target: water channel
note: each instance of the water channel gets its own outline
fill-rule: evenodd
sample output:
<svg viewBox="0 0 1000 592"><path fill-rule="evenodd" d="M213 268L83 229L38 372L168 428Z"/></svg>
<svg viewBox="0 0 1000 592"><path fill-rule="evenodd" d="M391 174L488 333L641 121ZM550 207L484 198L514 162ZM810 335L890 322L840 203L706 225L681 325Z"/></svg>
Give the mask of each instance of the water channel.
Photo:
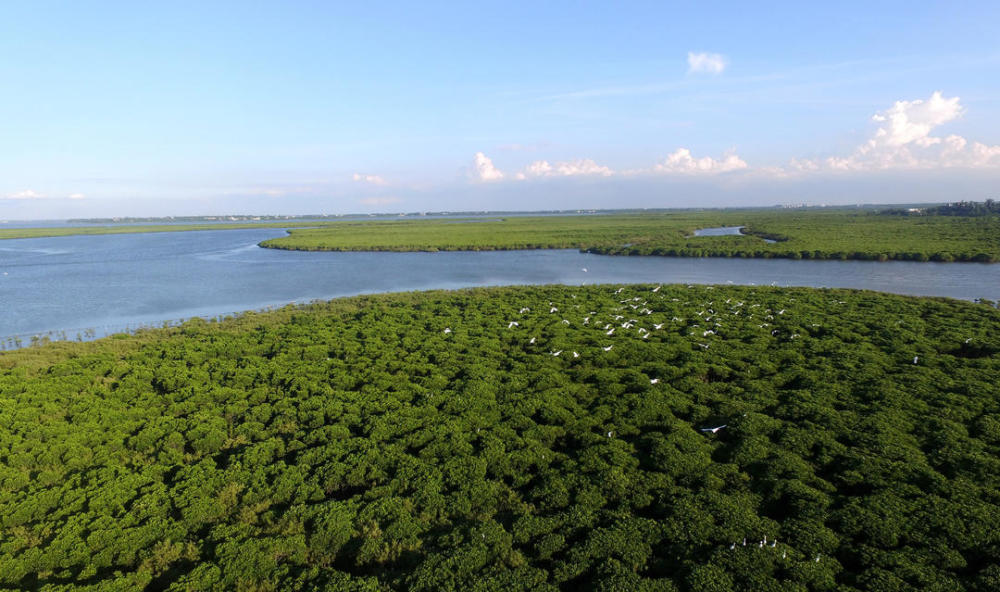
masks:
<svg viewBox="0 0 1000 592"><path fill-rule="evenodd" d="M913 295L996 299L1000 294L1000 266L990 264L600 256L571 250L413 253L353 253L284 251L258 248L258 242L285 234L280 228L20 239L0 241L0 340L37 335L71 339L92 337L197 316L208 317L299 302L368 293L518 284L666 283L739 284L859 288Z"/></svg>

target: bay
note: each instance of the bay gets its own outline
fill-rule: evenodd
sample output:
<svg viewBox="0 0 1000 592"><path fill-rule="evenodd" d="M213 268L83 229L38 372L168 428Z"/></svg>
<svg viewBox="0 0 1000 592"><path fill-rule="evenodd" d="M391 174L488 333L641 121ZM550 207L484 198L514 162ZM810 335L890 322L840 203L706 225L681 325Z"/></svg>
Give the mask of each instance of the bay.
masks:
<svg viewBox="0 0 1000 592"><path fill-rule="evenodd" d="M741 284L858 288L921 296L941 296L968 300L1000 297L1000 264L942 263L643 257L612 257L562 250L407 253L373 252L297 252L258 248L258 242L285 234L281 228L164 233L59 237L0 241L0 341L7 343L14 337L86 338L198 316L209 317L300 302L369 293L522 284L656 283Z"/></svg>

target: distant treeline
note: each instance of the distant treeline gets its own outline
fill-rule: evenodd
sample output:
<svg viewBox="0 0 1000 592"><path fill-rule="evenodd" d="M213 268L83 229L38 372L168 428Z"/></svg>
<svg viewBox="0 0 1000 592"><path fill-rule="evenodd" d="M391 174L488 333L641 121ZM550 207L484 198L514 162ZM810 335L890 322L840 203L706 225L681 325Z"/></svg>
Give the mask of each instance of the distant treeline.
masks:
<svg viewBox="0 0 1000 592"><path fill-rule="evenodd" d="M341 222L314 228L292 230L290 236L264 241L261 246L280 249L316 251L416 251L572 248L605 255L657 255L661 256L928 261L1000 262L1000 217L923 216L919 217L877 215L870 211L831 208L812 210L734 210L594 216L518 217L479 220L476 224L461 224L456 221L428 220ZM695 229L719 226L743 226L743 235L692 236Z"/></svg>
<svg viewBox="0 0 1000 592"><path fill-rule="evenodd" d="M906 209L898 208L884 210L880 213L887 215L908 216L930 216L934 215L945 216L955 216L974 217L996 215L1000 214L1000 203L992 199L988 199L983 202L967 201L962 201L926 208L910 208Z"/></svg>

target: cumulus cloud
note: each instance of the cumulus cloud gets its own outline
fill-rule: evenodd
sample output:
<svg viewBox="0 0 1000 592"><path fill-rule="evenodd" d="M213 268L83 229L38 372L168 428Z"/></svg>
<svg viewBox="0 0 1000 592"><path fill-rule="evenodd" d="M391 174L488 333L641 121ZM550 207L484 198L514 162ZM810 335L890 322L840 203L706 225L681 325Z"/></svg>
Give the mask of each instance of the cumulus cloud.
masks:
<svg viewBox="0 0 1000 592"><path fill-rule="evenodd" d="M494 165L491 159L481 152L477 152L474 157L474 162L473 169L470 176L476 181L485 182L497 181L504 178L504 174L498 169Z"/></svg>
<svg viewBox="0 0 1000 592"><path fill-rule="evenodd" d="M679 148L663 161L654 165L652 172L666 174L712 174L747 169L749 165L736 154L729 154L720 159L714 159L707 156L699 158L693 157L690 150L686 148Z"/></svg>
<svg viewBox="0 0 1000 592"><path fill-rule="evenodd" d="M400 198L391 196L384 196L380 197L369 197L358 200L360 204L371 206L384 205L398 203L402 201Z"/></svg>
<svg viewBox="0 0 1000 592"><path fill-rule="evenodd" d="M353 181L366 183L381 186L387 184L385 180L381 177L377 175L354 173L352 177Z"/></svg>
<svg viewBox="0 0 1000 592"><path fill-rule="evenodd" d="M24 190L7 194L3 196L6 199L17 200L21 200L42 199L48 197L45 195L30 189Z"/></svg>
<svg viewBox="0 0 1000 592"><path fill-rule="evenodd" d="M799 172L822 170L843 171L854 171L900 169L925 169L959 167L972 168L1000 167L1000 145L991 146L971 141L955 134L942 137L932 135L933 129L962 117L965 110L960 104L959 97L945 98L939 90L926 99L896 101L889 109L872 115L872 120L879 125L871 138L847 156L835 156L819 160L792 160L788 170Z"/></svg>
<svg viewBox="0 0 1000 592"><path fill-rule="evenodd" d="M580 176L612 176L615 172L608 167L598 164L589 158L571 161L558 162L551 164L545 160L536 161L527 166L524 170L515 176L519 179L525 179L533 177L557 177Z"/></svg>
<svg viewBox="0 0 1000 592"><path fill-rule="evenodd" d="M720 54L708 53L703 52L699 53L689 52L687 59L689 67L689 73L702 73L719 74L723 72L728 65L728 61L726 57Z"/></svg>

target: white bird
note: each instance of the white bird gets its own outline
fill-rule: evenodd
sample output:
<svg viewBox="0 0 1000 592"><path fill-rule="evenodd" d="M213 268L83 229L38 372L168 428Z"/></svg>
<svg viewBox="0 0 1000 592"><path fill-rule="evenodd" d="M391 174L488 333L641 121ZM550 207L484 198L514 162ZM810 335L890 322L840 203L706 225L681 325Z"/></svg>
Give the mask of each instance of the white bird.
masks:
<svg viewBox="0 0 1000 592"><path fill-rule="evenodd" d="M578 358L579 356L578 352L574 351L572 352L574 358Z"/></svg>
<svg viewBox="0 0 1000 592"><path fill-rule="evenodd" d="M703 336L713 335L716 333L712 330L707 330L703 332Z"/></svg>
<svg viewBox="0 0 1000 592"><path fill-rule="evenodd" d="M720 430L728 426L726 425L728 424L724 424L716 427L706 428L701 428L700 431L705 432L717 433Z"/></svg>
<svg viewBox="0 0 1000 592"><path fill-rule="evenodd" d="M622 292L624 288L620 288L613 293L616 294L616 295L621 293Z"/></svg>
<svg viewBox="0 0 1000 592"><path fill-rule="evenodd" d="M783 549L782 559L786 559L787 555L787 551L784 551Z"/></svg>
<svg viewBox="0 0 1000 592"><path fill-rule="evenodd" d="M817 554L815 558L815 562L817 562L817 564L820 560L820 554Z"/></svg>
<svg viewBox="0 0 1000 592"><path fill-rule="evenodd" d="M443 332L444 334L448 334L452 332L453 331L449 328L445 328Z"/></svg>
<svg viewBox="0 0 1000 592"><path fill-rule="evenodd" d="M615 329L613 326L611 329L606 332L606 335L610 336L611 335L614 333Z"/></svg>
<svg viewBox="0 0 1000 592"><path fill-rule="evenodd" d="M607 351L611 351L611 350L613 347L613 345L610 345L606 347L601 348L603 349L603 350L607 352Z"/></svg>
<svg viewBox="0 0 1000 592"><path fill-rule="evenodd" d="M650 378L650 383L653 384L657 384L659 381L659 379L655 378L651 379Z"/></svg>
<svg viewBox="0 0 1000 592"><path fill-rule="evenodd" d="M519 310L520 315L521 314L523 314L527 312L530 312L530 308L526 307L524 307Z"/></svg>
<svg viewBox="0 0 1000 592"><path fill-rule="evenodd" d="M589 315L588 317L585 317L583 321L583 324L588 324L590 319Z"/></svg>
<svg viewBox="0 0 1000 592"><path fill-rule="evenodd" d="M586 272L588 271L587 268L583 267L585 268L582 268L582 272Z"/></svg>
<svg viewBox="0 0 1000 592"><path fill-rule="evenodd" d="M913 363L915 366L918 362L919 358L920 357L916 356L913 359Z"/></svg>
<svg viewBox="0 0 1000 592"><path fill-rule="evenodd" d="M520 325L518 324L520 323L513 321L508 324L508 329L511 329Z"/></svg>
<svg viewBox="0 0 1000 592"><path fill-rule="evenodd" d="M709 344L698 343L697 345L701 346L703 349L707 349L709 348Z"/></svg>
<svg viewBox="0 0 1000 592"><path fill-rule="evenodd" d="M560 351L551 352L551 355L554 356L559 356L562 352L564 350L558 350Z"/></svg>
<svg viewBox="0 0 1000 592"><path fill-rule="evenodd" d="M730 550L734 550L736 545L735 541L734 543L731 544L730 549Z"/></svg>
<svg viewBox="0 0 1000 592"><path fill-rule="evenodd" d="M536 338L534 337L532 337L529 342L529 344L534 344L536 342Z"/></svg>
<svg viewBox="0 0 1000 592"><path fill-rule="evenodd" d="M613 436L613 432L612 431L608 431L607 433L607 437L610 438Z"/></svg>
<svg viewBox="0 0 1000 592"><path fill-rule="evenodd" d="M972 339L971 337L965 340L964 343L968 344L969 343L973 340ZM5 274L6 276L6 273Z"/></svg>
<svg viewBox="0 0 1000 592"><path fill-rule="evenodd" d="M563 318L562 323L569 325L571 321L564 319Z"/></svg>
<svg viewBox="0 0 1000 592"><path fill-rule="evenodd" d="M646 332L648 333L646 333L642 335L642 339L648 339L650 335L650 333Z"/></svg>
<svg viewBox="0 0 1000 592"><path fill-rule="evenodd" d="M661 286L658 286L651 291L654 293L658 292L661 288Z"/></svg>
<svg viewBox="0 0 1000 592"><path fill-rule="evenodd" d="M550 310L550 313L558 312L558 308L553 306Z"/></svg>
<svg viewBox="0 0 1000 592"><path fill-rule="evenodd" d="M658 324L654 324L654 329L659 330L665 325L665 323L662 323Z"/></svg>
<svg viewBox="0 0 1000 592"><path fill-rule="evenodd" d="M614 318L615 321L623 319L625 317L622 315L615 315Z"/></svg>

